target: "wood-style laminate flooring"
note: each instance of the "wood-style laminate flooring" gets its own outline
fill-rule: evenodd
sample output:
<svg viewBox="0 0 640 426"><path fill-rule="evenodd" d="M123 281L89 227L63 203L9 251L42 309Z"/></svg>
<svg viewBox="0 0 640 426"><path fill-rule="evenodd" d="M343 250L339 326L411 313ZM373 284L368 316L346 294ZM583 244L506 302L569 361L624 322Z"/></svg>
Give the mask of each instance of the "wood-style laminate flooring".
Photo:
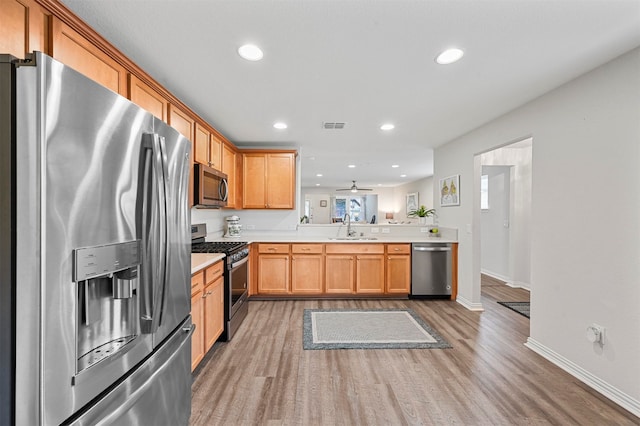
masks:
<svg viewBox="0 0 640 426"><path fill-rule="evenodd" d="M483 276L482 300L485 312L472 312L453 301L381 300L316 300L250 301L249 315L231 342L217 343L194 373L191 425L523 425L639 425L640 420L524 346L529 333L529 320L495 301L529 301L529 292L510 288L498 281ZM354 308L412 308L452 345L452 349L355 350L302 350L302 318L304 308Z"/></svg>

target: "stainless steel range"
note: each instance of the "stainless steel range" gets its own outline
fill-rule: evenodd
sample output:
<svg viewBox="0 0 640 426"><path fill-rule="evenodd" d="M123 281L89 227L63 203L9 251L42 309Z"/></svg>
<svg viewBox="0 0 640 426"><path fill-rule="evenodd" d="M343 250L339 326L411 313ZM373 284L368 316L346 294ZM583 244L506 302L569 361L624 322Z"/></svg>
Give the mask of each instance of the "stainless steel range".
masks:
<svg viewBox="0 0 640 426"><path fill-rule="evenodd" d="M249 249L247 242L231 241L205 242L206 232L206 224L197 224L192 226L191 232L192 236L192 253L225 253L224 284L225 297L224 310L224 331L219 340L229 341L235 333L248 313L248 271Z"/></svg>

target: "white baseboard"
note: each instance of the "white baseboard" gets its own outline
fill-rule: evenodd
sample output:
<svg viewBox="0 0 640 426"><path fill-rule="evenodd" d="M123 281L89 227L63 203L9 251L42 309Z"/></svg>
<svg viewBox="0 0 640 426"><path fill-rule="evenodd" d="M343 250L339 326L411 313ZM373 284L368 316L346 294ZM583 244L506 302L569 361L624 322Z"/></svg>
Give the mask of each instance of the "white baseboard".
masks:
<svg viewBox="0 0 640 426"><path fill-rule="evenodd" d="M530 284L525 282L514 280L506 276L483 269L481 269L481 273L488 276L505 282L506 285L513 288L521 288L530 291Z"/></svg>
<svg viewBox="0 0 640 426"><path fill-rule="evenodd" d="M530 337L526 341L525 346L551 362L592 388L623 408L640 418L640 401L637 400L623 392L569 360L546 347Z"/></svg>
<svg viewBox="0 0 640 426"><path fill-rule="evenodd" d="M484 309L481 303L473 303L463 297L462 298L459 294L456 298L456 302L459 303L469 310L474 311L484 311Z"/></svg>
<svg viewBox="0 0 640 426"><path fill-rule="evenodd" d="M525 290L530 291L530 284L525 282L517 281L512 282L514 283L507 283L508 286L515 288L520 288Z"/></svg>

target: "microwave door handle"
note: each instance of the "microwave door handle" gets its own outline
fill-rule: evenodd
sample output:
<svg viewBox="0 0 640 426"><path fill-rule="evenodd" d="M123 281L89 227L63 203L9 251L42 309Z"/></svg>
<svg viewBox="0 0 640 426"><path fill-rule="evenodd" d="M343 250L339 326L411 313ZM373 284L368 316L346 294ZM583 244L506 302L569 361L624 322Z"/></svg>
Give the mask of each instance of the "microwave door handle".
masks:
<svg viewBox="0 0 640 426"><path fill-rule="evenodd" d="M141 236L141 328L143 333L153 333L158 329L159 317L156 313L157 307L163 296L164 279L166 266L163 252L166 248L166 224L164 176L162 157L158 135L152 134L144 134L142 145L143 151L141 164L142 177L139 181L141 197L138 222Z"/></svg>
<svg viewBox="0 0 640 426"><path fill-rule="evenodd" d="M221 181L219 189L219 195L221 200L223 201L227 201L228 195L228 184L227 179L222 178Z"/></svg>

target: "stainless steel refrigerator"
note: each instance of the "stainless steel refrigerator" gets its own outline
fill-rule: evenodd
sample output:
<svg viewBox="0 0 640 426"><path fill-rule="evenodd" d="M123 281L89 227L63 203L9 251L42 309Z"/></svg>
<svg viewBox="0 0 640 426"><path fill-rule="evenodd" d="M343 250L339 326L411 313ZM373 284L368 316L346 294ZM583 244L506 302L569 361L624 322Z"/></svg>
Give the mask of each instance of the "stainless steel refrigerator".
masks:
<svg viewBox="0 0 640 426"><path fill-rule="evenodd" d="M0 424L37 425L77 424L160 425L188 424L191 400L190 219L187 204L190 142L169 126L122 97L45 55L37 52L27 61L16 61L7 55L0 55L0 315Z"/></svg>

